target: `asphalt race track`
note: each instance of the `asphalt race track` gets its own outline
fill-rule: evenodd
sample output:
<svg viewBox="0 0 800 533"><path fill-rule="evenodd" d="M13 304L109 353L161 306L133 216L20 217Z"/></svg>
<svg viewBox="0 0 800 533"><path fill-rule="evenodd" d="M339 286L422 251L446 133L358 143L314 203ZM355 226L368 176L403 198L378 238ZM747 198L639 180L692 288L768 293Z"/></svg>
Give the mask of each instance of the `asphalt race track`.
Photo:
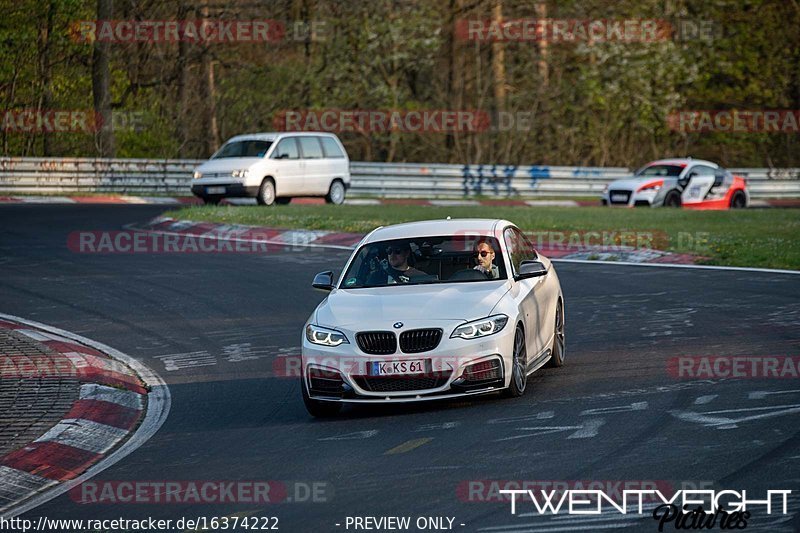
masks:
<svg viewBox="0 0 800 533"><path fill-rule="evenodd" d="M298 379L273 376L275 358L298 354L302 324L324 295L309 286L315 272L340 269L348 254L344 251L275 249L266 254L78 254L67 249L67 234L80 230L112 230L160 214L164 206L8 205L0 208L0 310L87 336L142 360L169 384L173 405L166 423L148 443L97 477L94 481L275 480L286 484L290 501L273 504L78 504L66 494L24 515L67 518L276 516L282 531L345 531L347 516L452 517L454 530L487 532L605 530L658 531L651 516L512 516L508 501L482 501L479 480L623 481L751 491L761 496L769 489L793 489L790 509L800 510L800 387L797 379L679 379L667 372L669 359L679 356L800 356L800 276L782 274L604 265L556 264L566 298L567 356L564 368L535 373L525 397L515 401L494 397L421 406L347 407L340 418L329 421L312 420L302 404ZM747 531L800 531L800 514L753 514ZM517 513L530 514L534 507L521 500ZM303 501L316 481L317 501Z"/></svg>

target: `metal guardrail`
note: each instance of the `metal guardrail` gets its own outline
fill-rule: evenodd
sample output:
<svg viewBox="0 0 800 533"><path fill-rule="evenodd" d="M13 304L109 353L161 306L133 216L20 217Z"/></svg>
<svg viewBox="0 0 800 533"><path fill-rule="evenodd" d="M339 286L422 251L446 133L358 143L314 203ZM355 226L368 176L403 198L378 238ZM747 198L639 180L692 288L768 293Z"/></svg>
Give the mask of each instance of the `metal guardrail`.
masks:
<svg viewBox="0 0 800 533"><path fill-rule="evenodd" d="M619 167L584 167L391 163L351 162L352 185L351 194L387 197L462 198L466 196L481 195L489 197L584 196L598 195L609 181L631 176L631 170ZM101 193L189 195L192 170L203 160L91 159L9 158L0 158L0 194L48 193L52 194ZM800 197L800 169L741 168L730 171L747 178L752 198Z"/></svg>

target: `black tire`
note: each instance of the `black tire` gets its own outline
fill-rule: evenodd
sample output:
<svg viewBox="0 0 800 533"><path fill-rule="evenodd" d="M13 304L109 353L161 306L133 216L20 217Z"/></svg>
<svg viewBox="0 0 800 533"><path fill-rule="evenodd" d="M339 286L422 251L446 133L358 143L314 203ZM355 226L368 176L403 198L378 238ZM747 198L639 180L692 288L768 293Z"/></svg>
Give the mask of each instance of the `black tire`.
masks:
<svg viewBox="0 0 800 533"><path fill-rule="evenodd" d="M262 183L259 189L256 199L259 205L263 205L270 206L274 204L276 199L275 190L275 186L274 182L270 179L265 179Z"/></svg>
<svg viewBox="0 0 800 533"><path fill-rule="evenodd" d="M287 205L291 202L292 198L290 197L279 197L275 199L275 203L279 205Z"/></svg>
<svg viewBox="0 0 800 533"><path fill-rule="evenodd" d="M664 207L678 208L682 206L681 196L678 191L673 190L668 193L665 198L664 203Z"/></svg>
<svg viewBox="0 0 800 533"><path fill-rule="evenodd" d="M218 205L222 199L218 197L205 197L203 198L202 199L204 204L207 205Z"/></svg>
<svg viewBox="0 0 800 533"><path fill-rule="evenodd" d="M512 398L520 397L524 395L527 387L527 356L525 342L525 335L521 326L517 324L514 340L514 351L512 357L512 361L511 378L509 386L503 391L505 396Z"/></svg>
<svg viewBox="0 0 800 533"><path fill-rule="evenodd" d="M563 303L560 299L557 306L555 321L553 344L551 348L551 353L552 357L548 360L547 366L550 367L557 368L564 365L565 353L564 313L563 308Z"/></svg>
<svg viewBox="0 0 800 533"><path fill-rule="evenodd" d="M316 400L310 398L307 390L305 380L301 377L300 377L303 400L304 404L309 414L316 418L328 418L336 416L341 411L341 402L330 401L332 402Z"/></svg>
<svg viewBox="0 0 800 533"><path fill-rule="evenodd" d="M331 183L329 191L325 198L326 202L327 203L336 205L340 205L344 202L346 194L346 190L344 184L341 180L337 179Z"/></svg>
<svg viewBox="0 0 800 533"><path fill-rule="evenodd" d="M747 204L746 197L744 193L740 191L736 191L733 196L730 203L730 208L734 209L738 209L745 208Z"/></svg>

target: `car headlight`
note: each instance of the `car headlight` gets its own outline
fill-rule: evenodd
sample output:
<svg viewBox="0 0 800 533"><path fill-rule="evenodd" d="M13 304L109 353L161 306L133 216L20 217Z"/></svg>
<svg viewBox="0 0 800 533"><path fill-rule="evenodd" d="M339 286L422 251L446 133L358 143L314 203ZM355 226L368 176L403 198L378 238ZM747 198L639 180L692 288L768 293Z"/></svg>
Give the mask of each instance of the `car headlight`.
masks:
<svg viewBox="0 0 800 533"><path fill-rule="evenodd" d="M658 191L662 188L663 184L663 180L659 180L652 182L648 183L637 189L636 193L645 192Z"/></svg>
<svg viewBox="0 0 800 533"><path fill-rule="evenodd" d="M194 171L193 176L194 179L198 179L202 178L203 175L202 172L198 171Z"/></svg>
<svg viewBox="0 0 800 533"><path fill-rule="evenodd" d="M309 342L320 345L334 347L344 343L349 343L345 335L339 331L309 324L306 329L306 337Z"/></svg>
<svg viewBox="0 0 800 533"><path fill-rule="evenodd" d="M249 173L249 169L238 169L232 171L232 177L237 178L244 178L248 177Z"/></svg>
<svg viewBox="0 0 800 533"><path fill-rule="evenodd" d="M503 329L508 321L508 316L501 314L490 316L490 317L469 322L457 327L451 335L451 338L473 339L488 336L497 333Z"/></svg>

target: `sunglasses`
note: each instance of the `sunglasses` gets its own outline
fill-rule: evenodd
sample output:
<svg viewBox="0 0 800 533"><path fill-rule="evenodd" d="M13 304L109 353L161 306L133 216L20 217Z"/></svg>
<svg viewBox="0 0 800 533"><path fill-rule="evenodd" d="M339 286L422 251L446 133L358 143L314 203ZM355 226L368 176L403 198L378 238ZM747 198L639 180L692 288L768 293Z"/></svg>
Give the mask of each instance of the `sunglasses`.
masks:
<svg viewBox="0 0 800 533"><path fill-rule="evenodd" d="M481 257L485 257L490 254L491 254L495 253L491 251L479 251L481 252L476 252L474 253L474 257L481 256Z"/></svg>
<svg viewBox="0 0 800 533"><path fill-rule="evenodd" d="M391 247L386 249L387 256L388 255L399 255L403 253L405 251L401 248L393 248Z"/></svg>

